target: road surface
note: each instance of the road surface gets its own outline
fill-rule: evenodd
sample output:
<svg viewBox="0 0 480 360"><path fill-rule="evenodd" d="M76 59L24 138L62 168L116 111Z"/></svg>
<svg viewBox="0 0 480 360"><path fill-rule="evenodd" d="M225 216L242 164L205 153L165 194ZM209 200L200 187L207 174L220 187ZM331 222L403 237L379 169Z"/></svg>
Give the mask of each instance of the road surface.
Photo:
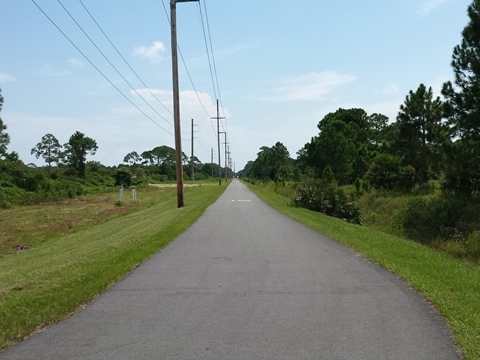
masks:
<svg viewBox="0 0 480 360"><path fill-rule="evenodd" d="M458 359L455 343L444 321L423 298L392 274L356 255L337 243L276 212L263 203L236 179L220 197L192 227L162 251L140 266L77 314L0 354L0 360L27 359L133 359L253 359L257 360L278 359L344 359L435 360Z"/></svg>

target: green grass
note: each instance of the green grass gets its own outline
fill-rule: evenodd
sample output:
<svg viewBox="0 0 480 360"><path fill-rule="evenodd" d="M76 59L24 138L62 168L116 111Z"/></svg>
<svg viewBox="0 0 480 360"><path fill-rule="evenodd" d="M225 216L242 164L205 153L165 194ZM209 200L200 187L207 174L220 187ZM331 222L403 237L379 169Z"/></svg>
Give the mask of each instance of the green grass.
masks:
<svg viewBox="0 0 480 360"><path fill-rule="evenodd" d="M304 209L288 206L289 199L274 192L270 187L246 185L268 204L290 217L342 243L368 259L383 266L403 278L413 287L425 295L445 318L451 327L462 352L468 360L480 360L480 269L472 264L435 249L430 248L406 239L387 234L372 228L350 224L343 221Z"/></svg>
<svg viewBox="0 0 480 360"><path fill-rule="evenodd" d="M130 270L174 239L191 225L203 213L207 206L213 203L226 187L222 186L198 186L185 189L185 206L177 209L176 188L156 190L160 196L155 203L122 216L115 216L108 220L78 229L78 231L40 243L26 250L3 256L0 260L0 349L6 348L15 341L22 339L38 329L61 319L75 311L83 304L91 300Z"/></svg>

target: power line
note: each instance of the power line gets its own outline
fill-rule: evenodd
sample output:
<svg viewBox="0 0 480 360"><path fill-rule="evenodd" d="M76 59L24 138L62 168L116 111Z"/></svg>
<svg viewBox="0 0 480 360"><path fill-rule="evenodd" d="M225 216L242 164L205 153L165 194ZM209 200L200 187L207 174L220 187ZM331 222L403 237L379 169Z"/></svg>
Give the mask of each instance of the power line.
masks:
<svg viewBox="0 0 480 360"><path fill-rule="evenodd" d="M62 3L61 0L56 0L62 7L69 16L79 28L92 44L112 67L117 73L130 87L145 103L148 106L159 116L166 122L171 126L174 126L170 122L155 109L151 105L131 84L120 72L91 38L68 10Z"/></svg>
<svg viewBox="0 0 480 360"><path fill-rule="evenodd" d="M101 71L79 48L60 28L36 2L35 0L31 0L34 4L43 14L55 27L75 48L110 84L129 102L147 118L160 128L169 134L173 136L171 132L167 130L160 125L147 114L142 110L130 99Z"/></svg>
<svg viewBox="0 0 480 360"><path fill-rule="evenodd" d="M128 62L122 55L117 48L113 43L109 37L102 28L84 4L82 0L78 0L86 11L102 33L125 63L137 78L150 93L171 115L173 115L172 111L165 106L156 96L135 71L130 65Z"/></svg>
<svg viewBox="0 0 480 360"><path fill-rule="evenodd" d="M209 42L211 51L212 61L215 78L216 85L218 92L218 97L221 107L223 116L225 119L225 128L223 128L223 124L222 123L222 127L228 134L228 129L226 117L224 110L223 102L221 96L220 86L219 85L217 72L216 67L215 58L214 54L211 34L208 17L208 13L207 9L206 0L204 0L204 9L206 22L207 26ZM200 9L201 9L200 3L199 5ZM203 25L203 21L202 19L202 23ZM212 81L213 83L213 79L212 77ZM210 57L209 60L210 62Z"/></svg>
<svg viewBox="0 0 480 360"><path fill-rule="evenodd" d="M197 98L200 104L206 115L210 118L210 116L203 103L202 102L194 84L191 76L187 66L180 47L177 42L178 51L180 55L181 59L186 71L191 84L193 88ZM169 23L170 23L170 19L165 5L163 1L162 0L162 5ZM189 125L188 123L182 121L184 124Z"/></svg>
<svg viewBox="0 0 480 360"><path fill-rule="evenodd" d="M212 82L213 89L215 98L218 98L215 86L212 68L212 64L210 59L210 55L205 28L204 20L203 19L202 8L200 3L198 3L199 12L204 38L205 46L207 54L208 61L210 73L210 75Z"/></svg>

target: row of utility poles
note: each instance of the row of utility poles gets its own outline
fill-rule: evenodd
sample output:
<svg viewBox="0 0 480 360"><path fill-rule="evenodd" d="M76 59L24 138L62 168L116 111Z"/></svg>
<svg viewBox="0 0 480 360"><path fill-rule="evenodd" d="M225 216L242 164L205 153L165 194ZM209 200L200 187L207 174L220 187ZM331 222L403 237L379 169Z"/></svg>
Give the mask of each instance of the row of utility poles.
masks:
<svg viewBox="0 0 480 360"><path fill-rule="evenodd" d="M191 2L200 0L170 0L171 34L172 68L173 90L174 127L175 142L176 160L177 195L177 204L179 208L184 206L184 194L182 152L181 136L180 113L179 93L177 40L176 9L176 4L182 2ZM218 155L219 186L221 184L222 178L221 170L220 141L220 133L225 135L225 164L226 180L228 175L228 165L231 167L230 151L228 146L226 132L220 132L219 120L225 118L219 116L219 103L217 98L217 116L213 118L217 120ZM194 124L192 118L191 170L191 175L193 181L194 179ZM213 163L213 147L212 149L212 165ZM213 166L212 168L212 177L213 175Z"/></svg>
<svg viewBox="0 0 480 360"><path fill-rule="evenodd" d="M226 132L220 132L217 127L217 135L219 139L221 133L225 135L225 142L220 144L224 144L225 156L225 181L228 181L228 175L229 169L231 172L232 166L232 160L230 156L231 152L229 150L229 144L226 139ZM194 149L195 129L194 119L191 119L191 159L190 163L191 171L191 180L194 181L195 179L195 153ZM211 152L211 163L213 166L214 150L212 147ZM219 164L219 182L221 186L221 168ZM212 171L211 175L213 178L214 174L214 170L212 165ZM220 165L220 158L219 163Z"/></svg>

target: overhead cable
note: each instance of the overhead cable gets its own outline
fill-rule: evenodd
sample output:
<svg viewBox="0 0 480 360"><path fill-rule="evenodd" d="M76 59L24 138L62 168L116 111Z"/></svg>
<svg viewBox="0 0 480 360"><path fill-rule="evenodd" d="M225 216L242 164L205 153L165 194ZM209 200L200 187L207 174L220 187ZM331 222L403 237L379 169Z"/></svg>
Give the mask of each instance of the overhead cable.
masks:
<svg viewBox="0 0 480 360"><path fill-rule="evenodd" d="M173 136L173 134L169 131L160 125L147 114L142 110L129 98L100 70L88 57L60 28L37 3L35 0L31 0L34 4L42 13L55 27L75 48L110 84L129 102L147 118L160 128L169 134Z"/></svg>

